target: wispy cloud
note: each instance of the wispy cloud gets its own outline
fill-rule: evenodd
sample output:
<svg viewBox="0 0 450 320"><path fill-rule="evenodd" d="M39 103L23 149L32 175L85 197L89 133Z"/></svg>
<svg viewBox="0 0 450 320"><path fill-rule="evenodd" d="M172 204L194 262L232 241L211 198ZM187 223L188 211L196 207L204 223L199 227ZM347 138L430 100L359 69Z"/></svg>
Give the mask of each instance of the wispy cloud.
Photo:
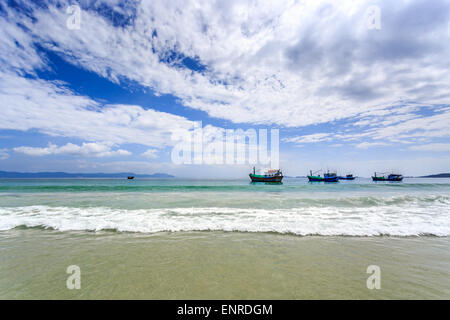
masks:
<svg viewBox="0 0 450 320"><path fill-rule="evenodd" d="M158 150L156 149L148 149L148 150L141 154L143 156L147 158L152 159L157 158L157 156Z"/></svg>
<svg viewBox="0 0 450 320"><path fill-rule="evenodd" d="M0 160L5 160L9 158L9 150L5 148L1 149L0 150Z"/></svg>
<svg viewBox="0 0 450 320"><path fill-rule="evenodd" d="M367 149L373 147L380 146L384 146L388 144L381 142L362 142L358 144L357 143L356 148L363 149Z"/></svg>
<svg viewBox="0 0 450 320"><path fill-rule="evenodd" d="M127 156L131 155L131 152L122 149L112 150L111 147L100 143L84 143L81 145L77 145L70 143L66 143L68 144L62 146L58 146L53 144L49 144L48 147L41 148L37 147L26 147L28 146L17 147L13 149L15 152L25 154L31 156L63 155L74 155L88 157L102 157L123 156Z"/></svg>
<svg viewBox="0 0 450 320"><path fill-rule="evenodd" d="M331 141L332 139L332 134L324 133L316 133L318 134L313 134L300 136L296 136L282 139L283 142L299 144L310 143L314 143L326 141Z"/></svg>
<svg viewBox="0 0 450 320"><path fill-rule="evenodd" d="M433 143L429 144L423 145L410 146L409 148L410 150L419 151L432 151L441 152L450 151L450 143Z"/></svg>

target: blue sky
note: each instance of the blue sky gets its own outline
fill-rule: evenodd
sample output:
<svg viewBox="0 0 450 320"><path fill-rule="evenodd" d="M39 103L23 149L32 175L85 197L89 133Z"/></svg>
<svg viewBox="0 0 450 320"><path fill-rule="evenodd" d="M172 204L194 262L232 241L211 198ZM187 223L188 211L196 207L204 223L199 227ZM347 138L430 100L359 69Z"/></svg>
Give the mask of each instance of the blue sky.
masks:
<svg viewBox="0 0 450 320"><path fill-rule="evenodd" d="M286 175L304 175L310 170L328 169L368 176L374 171L396 170L408 176L450 171L450 1L339 1L229 1L153 1L85 0L81 1L5 1L0 4L0 23L3 35L0 40L0 170L17 171L115 172L132 171L139 173L167 172L180 177L242 177L250 170L251 165L175 165L170 156L174 144L170 130L189 128L194 121L200 121L209 133L227 129L280 129L280 165ZM79 28L68 28L68 20L74 14L66 11L69 5L78 5L81 9ZM373 23L373 9L378 12L378 25Z"/></svg>

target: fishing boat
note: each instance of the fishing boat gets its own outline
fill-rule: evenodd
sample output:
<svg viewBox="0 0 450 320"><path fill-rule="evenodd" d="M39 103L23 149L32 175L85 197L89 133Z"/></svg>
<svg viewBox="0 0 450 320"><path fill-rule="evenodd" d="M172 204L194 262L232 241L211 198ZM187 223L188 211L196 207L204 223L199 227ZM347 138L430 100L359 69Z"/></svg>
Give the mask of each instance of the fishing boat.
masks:
<svg viewBox="0 0 450 320"><path fill-rule="evenodd" d="M262 174L256 174L255 167L253 167L253 172L249 174L249 176L252 182L262 182L279 183L281 182L283 178L282 171L279 169L271 169L267 171Z"/></svg>
<svg viewBox="0 0 450 320"><path fill-rule="evenodd" d="M127 179L130 180L134 179L134 176L128 176Z"/></svg>
<svg viewBox="0 0 450 320"><path fill-rule="evenodd" d="M329 172L325 173L323 177L319 174L320 175L315 174L318 172L312 173L314 172L310 171L310 175L307 176L309 181L312 182L338 182L339 180L339 179L336 174L337 173L331 173Z"/></svg>
<svg viewBox="0 0 450 320"><path fill-rule="evenodd" d="M307 175L308 180L311 182L323 182L324 180L324 176L323 178L320 174L316 174L318 173L316 172L313 173L311 169L310 171L310 175Z"/></svg>
<svg viewBox="0 0 450 320"><path fill-rule="evenodd" d="M399 182L403 180L403 176L399 174L396 174L392 173L386 176L384 174L381 176L377 176L377 175L376 171L372 177L373 182L374 181L395 181Z"/></svg>
<svg viewBox="0 0 450 320"><path fill-rule="evenodd" d="M341 180L355 180L355 176L354 178L353 174L348 174L345 176L339 176L338 179Z"/></svg>

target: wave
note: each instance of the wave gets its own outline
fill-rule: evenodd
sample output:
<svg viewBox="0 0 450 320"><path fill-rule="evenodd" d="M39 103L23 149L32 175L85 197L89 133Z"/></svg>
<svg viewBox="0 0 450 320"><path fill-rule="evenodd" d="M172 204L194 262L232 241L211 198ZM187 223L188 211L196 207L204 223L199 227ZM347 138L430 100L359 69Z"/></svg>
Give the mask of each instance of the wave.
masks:
<svg viewBox="0 0 450 320"><path fill-rule="evenodd" d="M378 236L382 235L401 236L410 236L431 235L441 237L450 235L450 206L448 202L432 201L425 206L421 203L408 203L362 207L308 206L300 208L280 209L260 209L217 207L149 209L139 209L131 210L102 207L79 208L75 207L30 206L20 207L0 207L0 230L7 230L19 227L35 227L50 228L61 231L78 230L94 231L107 230L115 230L121 232L141 232L145 233L189 231L228 231L251 232L270 232L283 234L333 236L341 235L350 236Z"/></svg>
<svg viewBox="0 0 450 320"><path fill-rule="evenodd" d="M196 207L202 207L206 208L215 207L244 208L276 210L277 209L295 209L311 207L358 208L392 206L413 206L426 208L430 206L450 206L450 195L437 193L433 194L400 194L388 195L333 193L282 193L226 192L218 192L210 194L187 192L169 193L117 193L112 197L106 197L103 192L93 193L61 193L56 195L52 193L0 194L0 207L21 207L37 205L45 205L53 207L106 207L121 209L154 209Z"/></svg>
<svg viewBox="0 0 450 320"><path fill-rule="evenodd" d="M371 196L349 197L318 199L310 199L306 198L302 199L298 199L298 201L306 203L326 206L329 205L340 207L341 206L360 207L375 206L388 206L392 205L396 206L401 205L414 205L418 206L437 205L450 206L450 196L437 194L437 195L430 194L428 195L398 195L389 197L385 196Z"/></svg>

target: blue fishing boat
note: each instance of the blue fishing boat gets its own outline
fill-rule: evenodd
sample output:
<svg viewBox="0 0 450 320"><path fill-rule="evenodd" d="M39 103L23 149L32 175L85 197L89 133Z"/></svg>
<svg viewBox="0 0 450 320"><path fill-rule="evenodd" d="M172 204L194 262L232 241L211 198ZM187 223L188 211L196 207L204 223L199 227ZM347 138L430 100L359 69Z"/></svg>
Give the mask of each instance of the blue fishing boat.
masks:
<svg viewBox="0 0 450 320"><path fill-rule="evenodd" d="M348 174L345 176L339 176L338 179L341 180L355 180L355 176L354 178L353 174Z"/></svg>
<svg viewBox="0 0 450 320"><path fill-rule="evenodd" d="M309 181L312 182L339 182L339 180L336 174L337 173L331 173L329 172L325 173L323 177L319 174L318 176L317 174L310 171L310 175L307 176Z"/></svg>
<svg viewBox="0 0 450 320"><path fill-rule="evenodd" d="M396 174L392 173L387 176L383 175L378 177L376 171L372 177L373 182L374 181L387 181L396 182L400 182L403 180L403 176L399 174Z"/></svg>
<svg viewBox="0 0 450 320"><path fill-rule="evenodd" d="M327 182L339 182L339 180L336 173L332 173L328 172L324 174L324 181Z"/></svg>

